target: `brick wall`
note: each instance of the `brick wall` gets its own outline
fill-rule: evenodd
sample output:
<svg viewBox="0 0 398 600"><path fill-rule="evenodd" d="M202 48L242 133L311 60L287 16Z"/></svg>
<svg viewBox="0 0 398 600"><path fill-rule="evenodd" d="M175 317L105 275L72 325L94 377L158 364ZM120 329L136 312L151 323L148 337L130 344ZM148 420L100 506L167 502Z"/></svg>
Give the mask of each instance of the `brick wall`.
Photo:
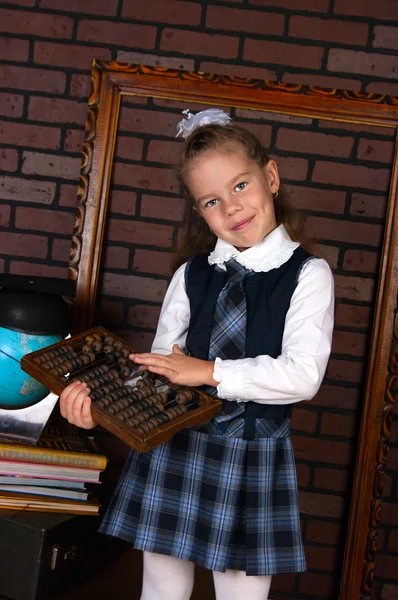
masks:
<svg viewBox="0 0 398 600"><path fill-rule="evenodd" d="M166 0L67 0L18 0L0 5L0 171L0 271L65 277L72 226L92 58L105 58L214 72L398 95L398 4L393 0L238 0L205 2ZM393 131L291 118L280 119L237 110L233 116L258 134L277 159L293 203L305 211L335 272L338 302L333 353L324 387L313 402L297 408L294 415L295 441L309 572L302 576L276 579L274 590L291 598L332 598L336 596L335 573L340 570L356 436L376 274L393 145ZM105 249L104 266L96 318L117 330L138 347L148 348L169 274L169 258L177 239L182 204L168 163L176 143L172 138L181 107L176 102L128 101L122 106ZM397 448L389 456L374 598L396 599L398 547Z"/></svg>

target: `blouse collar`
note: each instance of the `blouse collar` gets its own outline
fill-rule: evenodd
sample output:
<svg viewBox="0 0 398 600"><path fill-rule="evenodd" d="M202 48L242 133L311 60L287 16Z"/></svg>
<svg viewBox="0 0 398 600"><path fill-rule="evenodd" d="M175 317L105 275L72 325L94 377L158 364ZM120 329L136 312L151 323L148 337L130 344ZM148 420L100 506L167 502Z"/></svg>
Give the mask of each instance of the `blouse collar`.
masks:
<svg viewBox="0 0 398 600"><path fill-rule="evenodd" d="M225 269L224 263L232 259L235 259L246 268L258 272L266 272L279 267L289 260L299 243L292 241L283 224L281 224L257 244L243 251L240 251L230 244L218 238L215 248L209 255L208 259L209 265L218 265Z"/></svg>

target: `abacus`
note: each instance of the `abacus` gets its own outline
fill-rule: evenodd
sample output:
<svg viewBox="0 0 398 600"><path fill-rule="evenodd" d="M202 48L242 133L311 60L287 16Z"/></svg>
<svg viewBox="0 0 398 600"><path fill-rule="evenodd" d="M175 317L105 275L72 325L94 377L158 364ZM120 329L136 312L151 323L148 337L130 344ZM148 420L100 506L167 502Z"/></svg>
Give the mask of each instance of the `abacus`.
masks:
<svg viewBox="0 0 398 600"><path fill-rule="evenodd" d="M200 425L211 419L221 411L222 403L199 388L193 388L172 384L166 378L143 371L128 358L133 351L118 337L102 327L96 327L88 331L75 335L70 338L24 356L21 360L21 368L51 390L55 394L59 395L67 385L77 380L86 382L90 390L89 394L92 401L92 417L98 424L140 452L147 451L166 441L183 428Z"/></svg>

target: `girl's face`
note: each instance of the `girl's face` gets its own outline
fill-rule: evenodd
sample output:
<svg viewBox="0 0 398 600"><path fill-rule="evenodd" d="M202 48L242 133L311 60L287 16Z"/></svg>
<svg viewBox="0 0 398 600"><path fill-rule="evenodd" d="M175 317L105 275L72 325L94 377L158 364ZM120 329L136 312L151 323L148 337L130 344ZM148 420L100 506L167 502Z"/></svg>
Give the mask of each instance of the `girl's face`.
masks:
<svg viewBox="0 0 398 600"><path fill-rule="evenodd" d="M192 161L186 173L185 182L198 210L216 236L231 244L240 250L246 249L258 243L277 226L274 208L273 194L279 189L279 176L275 161L270 161L263 168L249 160L243 147L237 145L233 148L224 148L207 151Z"/></svg>

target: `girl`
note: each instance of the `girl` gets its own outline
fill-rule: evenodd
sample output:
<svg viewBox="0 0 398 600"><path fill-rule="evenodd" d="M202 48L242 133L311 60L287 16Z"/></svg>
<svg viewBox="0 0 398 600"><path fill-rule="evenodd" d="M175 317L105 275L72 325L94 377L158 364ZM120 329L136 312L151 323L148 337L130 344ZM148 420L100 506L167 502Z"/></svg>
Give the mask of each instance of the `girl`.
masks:
<svg viewBox="0 0 398 600"><path fill-rule="evenodd" d="M128 540L144 552L144 574L141 600L189 600L193 586L194 562L212 570L217 600L266 600L272 574L305 571L305 560L301 541L295 465L289 434L292 404L313 398L324 376L330 349L333 324L333 280L326 261L312 256L300 245L304 237L281 193L277 165L267 157L256 136L230 122L227 114L211 108L178 124L181 133L186 138L176 171L188 194L181 246L176 259L176 269L163 304L152 352L130 356L144 369L166 376L171 382L192 386L207 386L223 401L223 411L217 418L195 429L186 429L152 451L142 454L132 451L100 531ZM61 413L71 422L81 427L93 428L87 386L73 383L61 394Z"/></svg>

